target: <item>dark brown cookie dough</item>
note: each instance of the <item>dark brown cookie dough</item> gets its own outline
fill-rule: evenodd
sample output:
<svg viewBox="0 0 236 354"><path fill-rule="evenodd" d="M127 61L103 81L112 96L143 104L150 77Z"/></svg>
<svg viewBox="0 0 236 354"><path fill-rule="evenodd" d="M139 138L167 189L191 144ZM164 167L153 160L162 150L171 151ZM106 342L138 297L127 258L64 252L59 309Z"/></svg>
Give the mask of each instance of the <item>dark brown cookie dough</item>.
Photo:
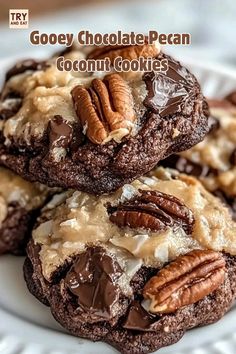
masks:
<svg viewBox="0 0 236 354"><path fill-rule="evenodd" d="M18 255L25 253L25 248L31 234L35 221L39 213L39 209L46 203L47 199L52 193L47 187L39 184L33 184L24 180L5 168L0 167L0 254L6 253L10 253Z"/></svg>
<svg viewBox="0 0 236 354"><path fill-rule="evenodd" d="M158 59L168 59L169 68L166 74L147 73L142 77L141 73L131 74L112 74L105 77L99 73L79 75L66 72L60 72L56 69L55 58L47 63L30 63L17 66L18 70L9 70L2 94L0 115L2 119L0 123L0 162L27 179L50 185L76 189L96 194L113 191L152 169L160 160L171 154L187 149L202 140L208 130L207 120L208 114L208 107L195 77L178 62L159 52ZM86 55L78 50L65 54L71 58L80 58Z"/></svg>

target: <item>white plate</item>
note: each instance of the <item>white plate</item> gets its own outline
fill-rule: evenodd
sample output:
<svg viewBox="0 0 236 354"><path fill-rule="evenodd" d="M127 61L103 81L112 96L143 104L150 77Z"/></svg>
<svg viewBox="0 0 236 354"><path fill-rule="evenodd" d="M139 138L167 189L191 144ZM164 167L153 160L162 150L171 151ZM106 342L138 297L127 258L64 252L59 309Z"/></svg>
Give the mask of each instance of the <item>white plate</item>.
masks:
<svg viewBox="0 0 236 354"><path fill-rule="evenodd" d="M94 354L92 353L100 354L117 353L113 348L101 342L95 343L74 337L68 334L52 317L48 308L42 305L32 296L28 293L23 278L22 269L23 259L10 256L1 256L0 262L0 354ZM236 308L234 308L219 322L210 326L189 331L180 342L175 345L161 349L157 354L235 354L236 350ZM236 88L236 73L224 68L210 64L202 65L191 60L185 63L196 74L202 85L204 93L209 97L221 97ZM4 73L6 68L10 64L11 59L0 61L1 69L1 73Z"/></svg>

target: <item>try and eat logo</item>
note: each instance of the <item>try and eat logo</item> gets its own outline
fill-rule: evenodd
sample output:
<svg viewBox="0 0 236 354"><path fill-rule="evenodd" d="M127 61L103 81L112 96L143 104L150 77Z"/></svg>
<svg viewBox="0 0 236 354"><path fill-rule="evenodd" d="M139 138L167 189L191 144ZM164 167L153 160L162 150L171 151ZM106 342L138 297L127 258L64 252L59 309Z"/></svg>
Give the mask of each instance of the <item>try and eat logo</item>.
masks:
<svg viewBox="0 0 236 354"><path fill-rule="evenodd" d="M29 10L27 9L9 9L9 28L16 29L25 29L29 27Z"/></svg>

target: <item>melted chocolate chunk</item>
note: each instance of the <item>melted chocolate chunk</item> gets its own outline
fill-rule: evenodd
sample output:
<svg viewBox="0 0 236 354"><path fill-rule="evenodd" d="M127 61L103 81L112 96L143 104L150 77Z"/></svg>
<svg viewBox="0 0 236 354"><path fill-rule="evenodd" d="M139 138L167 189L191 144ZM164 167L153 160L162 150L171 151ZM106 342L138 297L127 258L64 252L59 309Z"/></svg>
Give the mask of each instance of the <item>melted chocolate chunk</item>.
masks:
<svg viewBox="0 0 236 354"><path fill-rule="evenodd" d="M50 145L54 147L60 147L67 148L72 140L72 127L59 115L55 115L53 119L50 121L49 126L49 135Z"/></svg>
<svg viewBox="0 0 236 354"><path fill-rule="evenodd" d="M201 165L193 162L187 159L177 155L173 155L162 161L161 165L165 167L167 167L175 169L182 173L189 174L190 174L196 177L204 177L208 176L212 174L217 174L217 170L215 170L206 165Z"/></svg>
<svg viewBox="0 0 236 354"><path fill-rule="evenodd" d="M158 317L150 314L142 307L139 301L133 301L130 306L128 314L126 319L124 323L123 322L123 327L126 329L141 331L153 331L153 325L158 319Z"/></svg>
<svg viewBox="0 0 236 354"><path fill-rule="evenodd" d="M151 72L144 75L144 79L147 88L148 94L144 101L144 105L148 108L157 113L162 117L168 116L181 111L182 107L191 96L194 83L193 82L193 78L189 75L188 71L184 68L178 63L171 60L168 60L169 67L166 73L167 74Z"/></svg>
<svg viewBox="0 0 236 354"><path fill-rule="evenodd" d="M16 75L24 73L24 72L29 70L32 71L45 70L45 69L50 66L44 61L37 61L32 59L28 59L19 62L14 65L11 69L7 71L5 81L7 81L12 77Z"/></svg>
<svg viewBox="0 0 236 354"><path fill-rule="evenodd" d="M94 321L98 321L109 320L112 316L112 309L119 299L120 291L116 282L122 274L122 271L118 263L108 255L104 249L100 247L90 247L87 251L80 255L78 257L66 276L65 282L70 292L78 298L78 303L82 310L90 313L91 317Z"/></svg>

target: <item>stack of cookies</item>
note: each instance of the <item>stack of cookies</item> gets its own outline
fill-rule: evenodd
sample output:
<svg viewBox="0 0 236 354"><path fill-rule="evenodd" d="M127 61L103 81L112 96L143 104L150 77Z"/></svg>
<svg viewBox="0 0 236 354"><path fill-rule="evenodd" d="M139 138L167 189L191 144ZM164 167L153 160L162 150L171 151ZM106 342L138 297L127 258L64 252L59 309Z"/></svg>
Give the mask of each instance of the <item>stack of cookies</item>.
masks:
<svg viewBox="0 0 236 354"><path fill-rule="evenodd" d="M24 275L29 291L50 309L55 319L75 336L107 342L123 353L149 353L178 341L188 329L217 321L229 310L236 296L236 225L234 221L236 208L234 201L236 193L236 96L232 94L221 100L206 101L196 78L178 62L161 52L158 47L145 45L145 48L128 47L72 48L59 54L71 59L87 57L97 59L108 57L111 61L118 56L125 58L144 56L168 60L169 67L166 73L87 73L61 72L57 70L55 57L45 61L26 60L17 64L7 72L0 103L0 211L0 253L22 254L26 250L27 255L24 266Z"/></svg>

